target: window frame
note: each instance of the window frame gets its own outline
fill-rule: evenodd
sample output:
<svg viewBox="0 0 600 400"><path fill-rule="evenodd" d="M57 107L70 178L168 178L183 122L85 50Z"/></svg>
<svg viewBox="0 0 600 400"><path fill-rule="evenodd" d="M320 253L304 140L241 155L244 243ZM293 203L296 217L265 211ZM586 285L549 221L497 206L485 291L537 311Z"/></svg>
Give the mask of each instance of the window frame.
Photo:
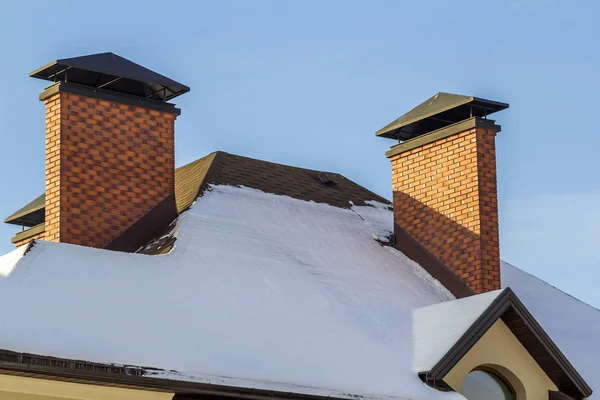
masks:
<svg viewBox="0 0 600 400"><path fill-rule="evenodd" d="M485 366L478 366L472 370L463 378L463 382L466 377L473 372L479 371L484 372L489 375L500 383L505 385L510 392L510 400L518 400L517 396L516 391L513 386L508 379L506 379L503 375L493 368ZM463 390L464 392L464 387Z"/></svg>

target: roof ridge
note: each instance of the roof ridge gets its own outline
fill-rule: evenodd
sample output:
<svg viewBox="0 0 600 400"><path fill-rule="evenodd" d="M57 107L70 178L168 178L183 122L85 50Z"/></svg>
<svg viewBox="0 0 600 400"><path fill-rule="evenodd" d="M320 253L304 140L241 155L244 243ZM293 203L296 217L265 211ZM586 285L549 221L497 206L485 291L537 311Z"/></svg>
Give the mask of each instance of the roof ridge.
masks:
<svg viewBox="0 0 600 400"><path fill-rule="evenodd" d="M322 173L333 175L337 177L345 180L364 189L370 193L377 197L376 201L384 200L386 204L392 204L389 200L360 184L356 182L344 175L338 172L326 171L306 168L292 165L279 163L262 159L251 157L230 153L225 151L218 150L213 152L219 159L225 156L234 157L270 164L274 166L282 167L287 168L291 168L313 174L317 174ZM224 161L223 159L218 161Z"/></svg>
<svg viewBox="0 0 600 400"><path fill-rule="evenodd" d="M289 168L293 168L309 172L321 173L334 174L342 177L349 180L346 176L338 172L318 170L288 164L284 164L267 160L251 157L241 155L219 150L212 153L219 153L224 155L237 157L247 159L261 162L275 165Z"/></svg>

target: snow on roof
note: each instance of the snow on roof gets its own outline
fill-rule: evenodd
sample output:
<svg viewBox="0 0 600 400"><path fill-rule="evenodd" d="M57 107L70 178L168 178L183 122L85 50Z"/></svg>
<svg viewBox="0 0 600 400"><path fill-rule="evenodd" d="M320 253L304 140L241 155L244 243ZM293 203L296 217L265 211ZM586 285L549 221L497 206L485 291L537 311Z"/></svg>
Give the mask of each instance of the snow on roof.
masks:
<svg viewBox="0 0 600 400"><path fill-rule="evenodd" d="M0 277L5 277L9 276L19 261L27 250L29 246L22 246L0 257Z"/></svg>
<svg viewBox="0 0 600 400"><path fill-rule="evenodd" d="M294 392L405 398L457 398L457 394L439 392L424 385L413 370L411 310L454 298L451 294L416 264L393 248L385 247L372 238L386 238L391 232L392 216L388 206L340 208L264 193L253 189L216 185L179 218L175 249L164 257L122 253L40 241L22 258L17 251L1 259L6 275L0 275L0 349L97 362L130 364L177 370L174 379L196 379L210 383L237 382L246 386L274 390L284 385L294 386Z"/></svg>
<svg viewBox="0 0 600 400"><path fill-rule="evenodd" d="M413 310L413 338L415 346L415 372L419 373L429 371L438 363L468 330L482 313L489 307L503 290L498 290L457 300L448 301L419 308Z"/></svg>
<svg viewBox="0 0 600 400"><path fill-rule="evenodd" d="M392 248L378 244L391 234L393 217L387 205L377 203L343 209L237 187L215 186L179 218L176 247L169 255L157 256L121 253L40 241L25 255L26 246L0 257L0 349L97 362L139 365L176 370L155 373L158 377L341 397L362 394L375 397L410 398L451 398L457 394L439 392L424 386L415 373L428 368L495 298L497 292L431 306L454 297L414 262ZM600 347L600 311L508 264L502 263L502 285L511 287L593 389L600 387L600 378L596 372ZM436 346L424 346L434 333L429 323L434 317L442 324L445 338L434 337ZM410 323L413 307L416 324Z"/></svg>
<svg viewBox="0 0 600 400"><path fill-rule="evenodd" d="M546 283L540 279L525 272L503 261L501 269L502 286L511 288L581 375L595 392L600 392L600 374L598 374L598 358L600 354L600 311ZM588 398L593 399L599 398L597 393Z"/></svg>

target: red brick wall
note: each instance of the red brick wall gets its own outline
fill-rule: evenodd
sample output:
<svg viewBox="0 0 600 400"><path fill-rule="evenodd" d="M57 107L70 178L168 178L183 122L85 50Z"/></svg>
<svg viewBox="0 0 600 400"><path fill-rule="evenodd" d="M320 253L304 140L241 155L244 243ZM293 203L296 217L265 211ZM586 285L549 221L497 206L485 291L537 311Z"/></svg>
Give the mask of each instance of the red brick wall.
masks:
<svg viewBox="0 0 600 400"><path fill-rule="evenodd" d="M170 194L174 192L174 114L67 93L58 93L44 101L46 108L46 173L45 240L56 241L95 247L104 247Z"/></svg>
<svg viewBox="0 0 600 400"><path fill-rule="evenodd" d="M394 198L394 217L396 222L427 248L478 293L500 289L500 268L496 176L495 139L496 131L479 128L474 128L391 157Z"/></svg>

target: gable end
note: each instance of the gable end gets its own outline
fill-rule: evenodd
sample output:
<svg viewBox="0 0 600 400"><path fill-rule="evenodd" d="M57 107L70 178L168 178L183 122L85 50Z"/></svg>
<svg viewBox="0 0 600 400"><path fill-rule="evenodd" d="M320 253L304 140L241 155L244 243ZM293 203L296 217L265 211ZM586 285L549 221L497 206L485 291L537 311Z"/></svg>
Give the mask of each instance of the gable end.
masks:
<svg viewBox="0 0 600 400"><path fill-rule="evenodd" d="M561 392L570 396L574 399L583 399L592 395L592 390L527 309L510 288L506 288L446 354L430 371L419 374L426 383L431 384L444 390L450 389L443 379L458 362L479 340L498 319L502 320Z"/></svg>

